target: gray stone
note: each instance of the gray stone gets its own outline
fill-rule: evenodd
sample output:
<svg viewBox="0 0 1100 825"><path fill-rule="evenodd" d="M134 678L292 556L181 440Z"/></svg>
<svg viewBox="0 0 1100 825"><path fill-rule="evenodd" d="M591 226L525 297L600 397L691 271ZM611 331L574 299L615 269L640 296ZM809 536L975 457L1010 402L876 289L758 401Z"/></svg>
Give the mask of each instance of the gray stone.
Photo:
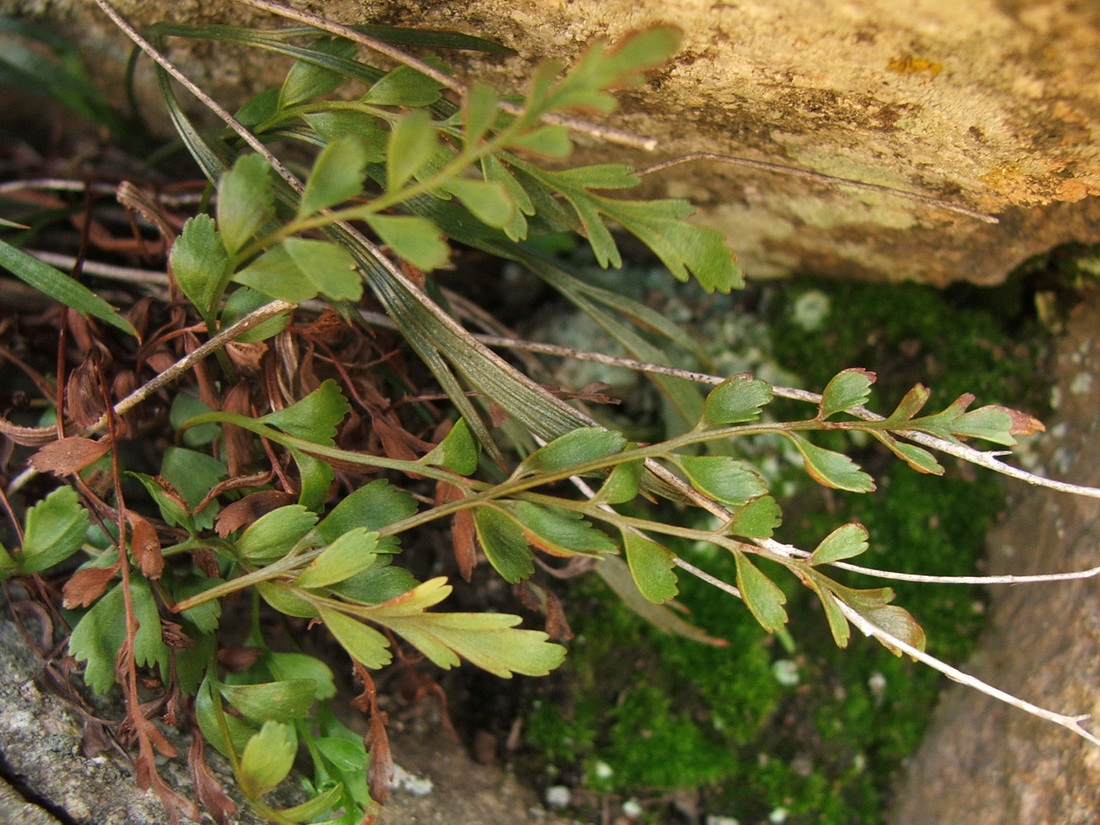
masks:
<svg viewBox="0 0 1100 825"><path fill-rule="evenodd" d="M734 2L603 0L439 0L435 2L333 0L302 5L343 22L372 22L454 29L494 38L519 50L520 58L457 59L459 76L486 78L504 90L521 90L535 59L554 58L570 63L596 38L615 38L658 22L673 22L685 31L682 52L642 90L625 92L615 124L659 140L654 154L591 144L581 154L590 161L627 160L641 166L685 153L705 151L740 155L932 195L1002 217L995 227L893 196L856 191L833 191L809 182L702 161L652 175L649 194L687 196L700 206L699 220L724 230L751 277L779 275L802 270L894 280L999 282L1018 263L1063 241L1100 241L1100 60L1100 6L1068 0L923 0L917 4L864 0L749 0ZM0 9L49 14L82 40L105 83L117 77L128 49L90 0L0 0ZM255 55L174 39L171 54L200 82L231 103L278 74ZM118 8L142 25L164 18L177 22L267 21L240 1L168 2L118 0Z"/></svg>
<svg viewBox="0 0 1100 825"><path fill-rule="evenodd" d="M1092 825L1100 815L1100 749L1066 730L957 685L947 689L924 743L908 769L891 821L897 825L1000 825L1007 823L1048 823L1060 825ZM1100 720L1100 582L1094 580L995 587L992 591L991 626L966 670L1000 688L1042 707L1073 715L1090 713ZM990 536L990 574L1029 574L1086 569L1100 564L1100 502L1031 488L1015 490L1008 517ZM1084 380L1081 376L1100 377L1100 355L1094 337L1100 326L1100 295L1093 294L1090 303L1078 308L1057 347L1055 369L1060 407L1041 443L1040 465L1056 478L1100 486L1100 380Z"/></svg>

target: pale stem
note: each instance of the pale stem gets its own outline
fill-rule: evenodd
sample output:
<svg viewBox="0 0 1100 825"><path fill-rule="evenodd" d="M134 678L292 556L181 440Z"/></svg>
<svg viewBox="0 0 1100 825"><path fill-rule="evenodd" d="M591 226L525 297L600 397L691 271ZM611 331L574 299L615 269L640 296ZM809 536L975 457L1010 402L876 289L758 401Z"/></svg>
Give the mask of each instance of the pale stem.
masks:
<svg viewBox="0 0 1100 825"><path fill-rule="evenodd" d="M955 681L984 693L996 699L1046 721L1052 722L1073 732L1100 747L1100 739L1085 728L1082 723L1090 719L1091 715L1069 716L1048 710L1014 696L954 667L931 655L905 642L872 623L838 598L836 602L846 618L866 635L875 638L888 647L897 649L928 666L942 673Z"/></svg>

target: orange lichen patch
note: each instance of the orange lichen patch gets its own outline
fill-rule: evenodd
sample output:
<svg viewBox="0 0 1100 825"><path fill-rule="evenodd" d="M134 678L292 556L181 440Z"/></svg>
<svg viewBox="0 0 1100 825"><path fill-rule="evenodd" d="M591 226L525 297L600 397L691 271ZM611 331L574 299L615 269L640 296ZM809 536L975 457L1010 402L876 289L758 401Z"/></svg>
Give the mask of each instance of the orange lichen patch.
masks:
<svg viewBox="0 0 1100 825"><path fill-rule="evenodd" d="M1078 179L1071 179L1063 182L1058 188L1056 195L1056 199L1060 201L1073 202L1082 200L1090 196L1094 196L1100 193L1100 187Z"/></svg>
<svg viewBox="0 0 1100 825"><path fill-rule="evenodd" d="M1024 176L1022 171L1017 164L1009 162L997 166L980 176L980 179L994 189L1003 190L1011 187L1018 183Z"/></svg>
<svg viewBox="0 0 1100 825"><path fill-rule="evenodd" d="M893 59L887 66L887 70L902 75L925 74L929 80L934 79L942 71L943 67L941 63L911 56Z"/></svg>

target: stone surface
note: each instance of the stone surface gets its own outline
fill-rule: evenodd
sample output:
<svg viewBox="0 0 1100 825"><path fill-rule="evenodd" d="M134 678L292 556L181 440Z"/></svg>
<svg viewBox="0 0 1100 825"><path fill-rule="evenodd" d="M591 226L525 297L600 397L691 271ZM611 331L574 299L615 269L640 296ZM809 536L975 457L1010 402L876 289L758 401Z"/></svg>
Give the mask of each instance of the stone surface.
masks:
<svg viewBox="0 0 1100 825"><path fill-rule="evenodd" d="M911 764L892 817L894 825L1000 825L1007 823L1056 823L1060 825L1091 825L1100 813L1100 749L1073 734L963 687L953 685L946 693L922 747ZM999 587L992 590L991 627L966 670L998 687L1045 708L1073 715L1089 713L1100 720L1100 582L1094 580ZM1087 569L1100 564L1100 502L1031 488L1016 489L1007 520L990 537L990 574L1028 574ZM1047 436L1041 439L1040 465L1055 478L1100 486L1100 354L1094 337L1100 326L1100 295L1093 294L1090 304L1078 307L1057 350L1055 368L1060 405Z"/></svg>
<svg viewBox="0 0 1100 825"><path fill-rule="evenodd" d="M155 794L138 790L129 760L112 750L90 759L81 754L82 718L74 706L41 685L42 666L11 620L0 616L0 823L31 825L163 825L168 819ZM380 819L384 825L510 825L529 821L545 825L567 825L566 821L538 810L536 792L519 784L499 766L475 764L463 747L437 727L394 732L392 739L394 758L408 779L393 791ZM159 762L159 770L171 787L189 796L191 783L184 758ZM261 822L235 794L227 767L216 755L210 760L218 780L238 801L240 825L257 825ZM168 731L171 740L181 754L187 754L187 740ZM106 705L96 711L104 718L115 718L120 712ZM287 806L297 801L285 797L267 802Z"/></svg>
<svg viewBox="0 0 1100 825"><path fill-rule="evenodd" d="M616 38L656 22L675 22L685 33L681 54L642 90L625 93L617 125L660 139L654 155L614 147L589 146L587 159L626 159L640 166L692 151L730 153L924 193L998 215L1003 223L993 227L889 195L830 190L808 182L706 162L656 173L648 185L650 193L689 197L700 206L700 219L725 231L751 277L803 271L896 280L997 282L1019 262L1062 241L1100 241L1100 60L1100 6L1071 0L921 0L909 4L881 0L647 0L383 0L331 0L304 5L338 20L456 29L497 39L519 50L522 57L458 64L460 76L487 78L503 89L520 90L535 58L573 59L596 37ZM91 0L0 0L0 9L49 14L82 39L105 82L117 77L127 50ZM228 100L239 99L266 76L255 56L176 40L171 54L199 81ZM237 0L165 2L117 0L118 7L138 23L266 20Z"/></svg>

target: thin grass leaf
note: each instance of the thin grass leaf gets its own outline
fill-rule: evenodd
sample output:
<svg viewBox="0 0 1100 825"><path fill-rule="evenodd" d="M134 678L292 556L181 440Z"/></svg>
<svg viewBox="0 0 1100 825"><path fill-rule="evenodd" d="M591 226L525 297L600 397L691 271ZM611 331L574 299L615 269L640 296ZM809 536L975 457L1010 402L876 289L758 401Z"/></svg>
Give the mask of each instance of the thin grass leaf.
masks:
<svg viewBox="0 0 1100 825"><path fill-rule="evenodd" d="M136 338L138 334L135 328L113 307L82 284L53 267L22 251L0 240L0 266L9 271L27 284L73 310L96 318Z"/></svg>

